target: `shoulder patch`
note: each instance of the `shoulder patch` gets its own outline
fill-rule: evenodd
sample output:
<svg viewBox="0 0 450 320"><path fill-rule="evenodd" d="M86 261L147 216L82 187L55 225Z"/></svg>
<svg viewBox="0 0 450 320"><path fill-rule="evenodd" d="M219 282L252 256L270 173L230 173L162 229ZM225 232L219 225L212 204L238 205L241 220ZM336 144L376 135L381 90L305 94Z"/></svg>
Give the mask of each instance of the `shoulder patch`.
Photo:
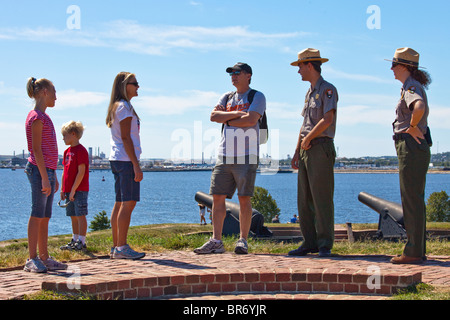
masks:
<svg viewBox="0 0 450 320"><path fill-rule="evenodd" d="M408 89L409 93L414 94L416 91L416 87L414 86L412 86Z"/></svg>
<svg viewBox="0 0 450 320"><path fill-rule="evenodd" d="M327 97L331 99L333 95L333 90L332 89L328 89L326 92Z"/></svg>

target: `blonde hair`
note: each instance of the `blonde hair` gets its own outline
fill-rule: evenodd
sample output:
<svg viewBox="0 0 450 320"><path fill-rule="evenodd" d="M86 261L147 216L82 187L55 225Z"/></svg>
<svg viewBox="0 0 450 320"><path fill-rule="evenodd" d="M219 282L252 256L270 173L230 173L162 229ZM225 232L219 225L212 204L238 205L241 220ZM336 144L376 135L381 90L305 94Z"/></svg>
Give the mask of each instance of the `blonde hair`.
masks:
<svg viewBox="0 0 450 320"><path fill-rule="evenodd" d="M125 100L131 105L130 99L127 97L127 93L126 88L129 82L132 77L136 78L135 74L127 72L120 72L116 77L113 84L112 90L111 97L107 113L106 121L106 125L110 128L114 121L114 115L118 105L118 101ZM139 118L133 107L133 112L136 116L139 120Z"/></svg>
<svg viewBox="0 0 450 320"><path fill-rule="evenodd" d="M37 79L31 76L28 80L26 88L27 89L27 93L29 97L35 99L39 95L42 90L46 89L50 89L53 87L53 83L50 80L42 78L43 79Z"/></svg>
<svg viewBox="0 0 450 320"><path fill-rule="evenodd" d="M70 121L64 124L63 125L61 131L62 135L64 135L68 133L75 133L78 139L82 139L81 138L83 135L84 129L85 129L83 125L80 121L76 122L77 121Z"/></svg>

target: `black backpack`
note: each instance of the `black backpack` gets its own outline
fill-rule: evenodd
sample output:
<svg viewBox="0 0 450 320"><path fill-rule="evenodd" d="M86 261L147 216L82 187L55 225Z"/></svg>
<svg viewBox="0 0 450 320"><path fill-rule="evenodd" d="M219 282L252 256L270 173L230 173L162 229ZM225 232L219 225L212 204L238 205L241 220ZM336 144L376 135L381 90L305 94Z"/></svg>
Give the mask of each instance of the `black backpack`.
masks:
<svg viewBox="0 0 450 320"><path fill-rule="evenodd" d="M266 112L264 112L263 116L259 119L260 137L260 144L264 144L267 143L269 135L268 128ZM250 105L252 104L254 97L257 92L257 91L253 89L249 92L248 97L248 101ZM227 102L232 99L236 92L232 92L228 97ZM222 127L222 133L224 130L225 124L223 124Z"/></svg>

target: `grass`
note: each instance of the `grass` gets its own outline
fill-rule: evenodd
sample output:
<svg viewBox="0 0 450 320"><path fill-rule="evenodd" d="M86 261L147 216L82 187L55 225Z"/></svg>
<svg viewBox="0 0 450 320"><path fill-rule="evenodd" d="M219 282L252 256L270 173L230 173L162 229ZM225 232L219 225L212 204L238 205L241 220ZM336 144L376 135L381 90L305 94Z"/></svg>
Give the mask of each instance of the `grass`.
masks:
<svg viewBox="0 0 450 320"><path fill-rule="evenodd" d="M210 236L212 225L202 226L195 224L162 224L136 227L130 227L128 242L135 250L149 252L163 252L173 250L191 250L202 245ZM48 246L50 255L60 261L69 261L94 258L100 256L108 255L112 244L111 230L90 232L87 237L88 251L84 253L60 250L59 247L70 241L71 235L65 235L49 237ZM378 255L398 255L402 253L404 246L403 242L371 241L347 242L336 242L333 250L333 254L344 255L361 254ZM22 266L28 257L28 246L26 238L4 242L0 242L0 268L10 268ZM250 240L249 253L284 254L298 247L299 243L282 243L264 240ZM450 289L443 292L427 287L422 286L397 296L405 296L414 299L418 297L430 297L449 299ZM450 255L449 245L448 241L427 240L427 255ZM38 296L28 298L41 300L76 299L86 300L92 298L88 296L62 297L56 294L41 291ZM227 251L233 251L236 239L232 237L224 237L224 245ZM450 229L450 223L434 223L427 229ZM377 225L353 225L353 230L376 229ZM272 224L266 224L269 228Z"/></svg>
<svg viewBox="0 0 450 320"><path fill-rule="evenodd" d="M450 287L434 287L425 283L421 283L414 286L411 286L407 288L402 290L392 297L392 300L450 300Z"/></svg>

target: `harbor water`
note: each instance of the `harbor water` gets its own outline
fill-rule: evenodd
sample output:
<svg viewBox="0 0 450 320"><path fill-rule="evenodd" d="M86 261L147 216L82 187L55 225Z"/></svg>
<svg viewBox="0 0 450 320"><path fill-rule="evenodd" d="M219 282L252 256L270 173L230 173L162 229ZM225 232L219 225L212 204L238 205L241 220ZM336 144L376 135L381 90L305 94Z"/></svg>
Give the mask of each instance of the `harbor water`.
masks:
<svg viewBox="0 0 450 320"><path fill-rule="evenodd" d="M183 171L181 172L144 172L144 179L141 185L141 200L137 205L132 215L131 226L141 225L171 223L200 223L199 210L194 198L196 191L209 192L211 171ZM400 203L400 196L398 174L394 173L335 173L335 223L377 223L379 214L358 201L358 194L363 191L384 199ZM0 241L27 237L27 226L30 213L31 201L30 186L23 169L0 169ZM256 185L267 189L277 203L281 211L280 216L281 222L288 222L297 212L296 192L297 188L297 173L279 173L270 175L258 174L256 180ZM114 179L111 171L99 171L90 172L89 213L88 224L98 212L105 210L109 216L114 203ZM49 235L71 234L70 218L66 216L65 209L58 207L59 191L55 196L52 217L49 224ZM439 192L443 190L450 194L450 174L433 174L427 175L426 200L432 192ZM58 178L60 182L62 171L58 170ZM232 201L238 202L236 195Z"/></svg>

